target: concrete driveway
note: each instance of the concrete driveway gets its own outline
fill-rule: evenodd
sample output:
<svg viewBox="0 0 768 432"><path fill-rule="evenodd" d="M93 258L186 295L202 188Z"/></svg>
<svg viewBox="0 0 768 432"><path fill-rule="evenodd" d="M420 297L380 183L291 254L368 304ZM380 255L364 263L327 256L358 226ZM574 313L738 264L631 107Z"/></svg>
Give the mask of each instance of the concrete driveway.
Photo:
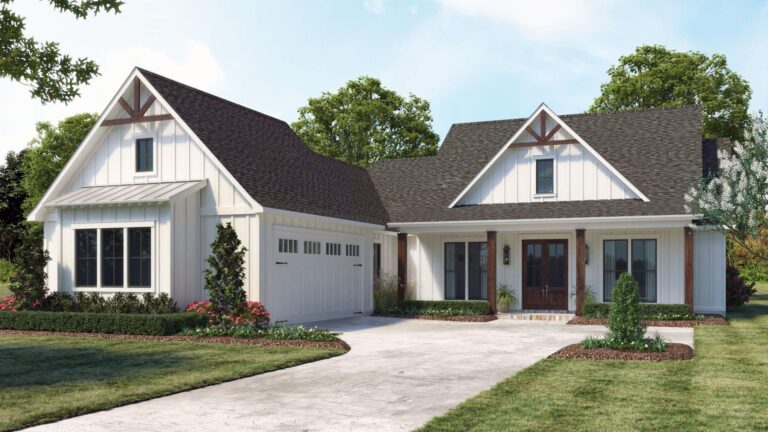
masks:
<svg viewBox="0 0 768 432"><path fill-rule="evenodd" d="M561 322L547 322L500 320L488 323L464 323L367 317L324 322L322 326L345 332L343 337L353 349L343 356L83 416L35 428L35 430L76 431L178 431L201 430L233 431L252 430L301 431L354 431L358 430L399 431L411 430L564 346L579 341L588 335L601 335L605 328L596 326L568 326ZM692 344L693 332L690 328L650 329L651 335L658 330L671 341Z"/></svg>

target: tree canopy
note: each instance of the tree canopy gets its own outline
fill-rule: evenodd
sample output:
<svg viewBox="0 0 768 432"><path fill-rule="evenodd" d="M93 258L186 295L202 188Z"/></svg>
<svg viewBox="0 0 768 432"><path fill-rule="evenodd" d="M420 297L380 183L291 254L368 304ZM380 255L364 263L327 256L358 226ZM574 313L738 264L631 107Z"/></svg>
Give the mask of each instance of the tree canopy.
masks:
<svg viewBox="0 0 768 432"><path fill-rule="evenodd" d="M0 0L0 77L8 78L28 86L33 97L44 103L53 102L70 102L79 95L80 86L88 84L99 72L99 67L95 62L87 58L74 59L70 56L61 52L57 42L39 42L25 34L25 18L9 9L14 0ZM55 10L70 13L79 19L85 19L92 14L97 14L103 11L118 14L123 3L119 0L48 0Z"/></svg>
<svg viewBox="0 0 768 432"><path fill-rule="evenodd" d="M597 97L590 108L591 112L661 107L676 107L694 104L700 104L703 114L703 136L707 138L729 138L733 140L741 140L749 122L748 107L751 96L750 86L741 76L728 68L726 57L720 54L709 56L697 51L679 52L658 45L648 46L637 47L634 53L619 58L619 63L608 69L610 81L601 85L601 95Z"/></svg>
<svg viewBox="0 0 768 432"><path fill-rule="evenodd" d="M0 167L0 258L11 260L14 256L14 251L21 239L24 228L24 213L22 209L22 204L27 196L22 184L23 177L22 160L26 151L22 150L19 154L11 151L6 156L5 164Z"/></svg>
<svg viewBox="0 0 768 432"><path fill-rule="evenodd" d="M24 213L28 213L35 207L79 145L96 123L99 115L91 113L84 113L65 118L55 126L48 122L39 122L36 126L37 136L30 143L23 158L22 167L25 175L22 183L27 195L23 205Z"/></svg>
<svg viewBox="0 0 768 432"><path fill-rule="evenodd" d="M291 126L310 148L317 152L358 166L365 167L381 159L435 155L440 137L431 128L432 119L429 102L412 94L405 98L383 86L379 79L363 76L350 82L334 93L326 92L316 98L310 98L306 106L299 108L299 119Z"/></svg>

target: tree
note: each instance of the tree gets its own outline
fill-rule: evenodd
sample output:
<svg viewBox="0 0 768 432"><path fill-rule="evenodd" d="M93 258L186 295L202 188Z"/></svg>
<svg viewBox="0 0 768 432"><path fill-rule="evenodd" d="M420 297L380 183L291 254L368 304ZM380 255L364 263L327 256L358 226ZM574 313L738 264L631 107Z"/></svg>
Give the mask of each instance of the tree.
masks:
<svg viewBox="0 0 768 432"><path fill-rule="evenodd" d="M610 81L601 85L601 95L597 97L590 108L592 112L661 107L676 107L693 104L700 104L703 114L703 137L708 138L729 138L734 141L742 138L749 122L748 107L751 96L750 86L741 76L729 69L724 55L715 54L710 57L700 52L677 52L658 45L650 46L645 45L637 48L634 53L619 58L619 64L608 69Z"/></svg>
<svg viewBox="0 0 768 432"><path fill-rule="evenodd" d="M14 256L14 250L21 240L21 236L24 228L24 213L22 209L22 205L27 196L22 184L23 177L22 160L27 151L23 150L19 153L9 152L6 157L5 165L0 167L0 258L12 260Z"/></svg>
<svg viewBox="0 0 768 432"><path fill-rule="evenodd" d="M209 294L217 321L222 324L228 324L227 318L231 317L233 313L246 305L246 295L243 288L245 276L244 268L246 248L242 246L236 232L230 222L225 225L217 224L217 237L211 245L211 253L206 260L208 267L204 270L205 281L204 285Z"/></svg>
<svg viewBox="0 0 768 432"><path fill-rule="evenodd" d="M23 238L16 251L13 263L14 269L11 279L10 289L13 294L15 305L21 309L32 309L40 305L45 298L47 287L47 274L45 268L50 258L48 251L43 249L42 238L38 228L39 224L28 224L23 232Z"/></svg>
<svg viewBox="0 0 768 432"><path fill-rule="evenodd" d="M64 119L55 126L48 122L39 122L36 127L37 137L30 142L23 159L22 166L24 173L23 186L27 195L23 205L24 213L29 213L37 204L85 137L95 124L98 118L97 114L84 113L72 116Z"/></svg>
<svg viewBox="0 0 768 432"><path fill-rule="evenodd" d="M356 80L350 81L335 93L324 92L320 97L309 99L307 106L299 108L299 120L291 124L292 128L314 151L364 168L381 159L435 155L439 139L431 127L432 119L429 102L412 94L405 98L384 87L378 79L362 76Z"/></svg>
<svg viewBox="0 0 768 432"><path fill-rule="evenodd" d="M607 326L609 330L607 339L613 348L627 348L636 344L644 339L646 328L642 323L637 281L628 273L622 273L617 281L612 293L612 298L613 302L609 314L609 318Z"/></svg>
<svg viewBox="0 0 768 432"><path fill-rule="evenodd" d="M768 206L768 121L760 113L751 120L752 126L741 143L737 143L731 151L721 150L718 155L720 165L718 174L710 179L706 179L692 188L686 196L689 209L695 214L701 214L705 220L717 227L732 241L738 244L757 258L768 261L768 255L765 250L757 247L750 239L758 236L766 224L766 210Z"/></svg>
<svg viewBox="0 0 768 432"><path fill-rule="evenodd" d="M54 42L39 42L25 34L25 18L10 10L9 6L14 0L0 0L0 65L0 77L6 77L30 87L31 95L43 103L54 102L69 102L79 95L79 87L88 84L99 72L98 65L90 59L84 58L75 59L60 52L59 44ZM85 19L91 14L95 15L103 11L118 14L123 2L118 0L48 0L55 10L71 13L77 18Z"/></svg>

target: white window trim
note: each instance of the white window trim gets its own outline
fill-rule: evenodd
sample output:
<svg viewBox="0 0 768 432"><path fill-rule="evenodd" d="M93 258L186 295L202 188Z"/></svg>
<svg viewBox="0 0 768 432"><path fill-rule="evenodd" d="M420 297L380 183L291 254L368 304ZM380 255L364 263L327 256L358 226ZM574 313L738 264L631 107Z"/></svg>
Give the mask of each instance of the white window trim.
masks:
<svg viewBox="0 0 768 432"><path fill-rule="evenodd" d="M553 198L557 197L557 188L558 172L557 165L558 167L557 155L549 151L544 154L532 156L533 164L532 162L531 177L531 182L532 198L535 200L542 200L546 198ZM553 160L553 193L537 193L537 164L539 160Z"/></svg>
<svg viewBox="0 0 768 432"><path fill-rule="evenodd" d="M74 224L71 226L73 233L77 230L95 229L97 232L97 263L96 286L80 287L76 286L76 271L74 271L72 280L73 292L101 292L108 293L115 292L138 293L156 293L157 259L157 232L155 222L130 222L96 223ZM128 235L127 230L130 228L150 228L151 244L151 254L150 267L151 275L149 287L132 287L128 286L129 277L128 274ZM101 229L123 228L123 287L102 287L101 270L102 263L101 256ZM73 257L77 256L76 249L77 245L74 241L73 248Z"/></svg>
<svg viewBox="0 0 768 432"><path fill-rule="evenodd" d="M658 233L650 233L648 234L632 234L626 235L618 234L602 235L597 238L598 243L597 248L597 265L599 290L599 303L605 303L604 288L604 240L627 240L628 244L628 267L627 272L632 274L632 240L656 240L656 302L640 302L650 304L659 304L660 290L660 275L665 262L661 257L661 235Z"/></svg>
<svg viewBox="0 0 768 432"><path fill-rule="evenodd" d="M135 132L131 134L131 149L133 156L132 155L134 178L144 178L156 176L158 175L158 168L159 164L158 151L159 144L158 135L156 132L143 131L139 132ZM151 171L140 172L136 171L137 167L137 140L144 139L148 139L152 138L152 152L153 170Z"/></svg>

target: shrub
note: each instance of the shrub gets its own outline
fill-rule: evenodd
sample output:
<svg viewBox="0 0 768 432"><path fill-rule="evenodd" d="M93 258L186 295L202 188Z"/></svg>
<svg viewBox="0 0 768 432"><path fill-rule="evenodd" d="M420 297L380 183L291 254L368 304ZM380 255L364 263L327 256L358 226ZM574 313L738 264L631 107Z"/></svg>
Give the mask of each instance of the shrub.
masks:
<svg viewBox="0 0 768 432"><path fill-rule="evenodd" d="M43 303L43 309L47 311L58 312L67 312L78 311L78 305L72 296L65 292L53 292L47 296Z"/></svg>
<svg viewBox="0 0 768 432"><path fill-rule="evenodd" d="M373 293L374 307L374 313L379 314L387 313L390 310L397 306L398 299L397 298L398 280L396 276L384 274L374 281Z"/></svg>
<svg viewBox="0 0 768 432"><path fill-rule="evenodd" d="M195 312L204 314L212 321L224 327L231 325L234 326L250 326L256 329L263 329L269 327L270 315L262 303L248 301L242 306L232 311L229 316L221 317L219 316L212 302L208 301L192 302L186 309L189 312Z"/></svg>
<svg viewBox="0 0 768 432"><path fill-rule="evenodd" d="M75 296L78 307L78 311L92 313L101 313L106 311L107 307L107 300L103 296L96 292L88 293L78 292Z"/></svg>
<svg viewBox="0 0 768 432"><path fill-rule="evenodd" d="M741 267L733 266L737 269L740 276L747 284L754 284L765 281L768 281L768 265L761 262L757 262L753 261Z"/></svg>
<svg viewBox="0 0 768 432"><path fill-rule="evenodd" d="M249 338L262 338L274 340L302 340L319 342L326 341L335 341L340 333L332 332L328 330L315 327L309 328L302 326L291 326L280 324L275 326L261 329L256 328L251 325L233 325L229 326L215 325L191 329L187 329L182 332L184 335L188 335L202 337L226 337Z"/></svg>
<svg viewBox="0 0 768 432"><path fill-rule="evenodd" d="M0 329L67 332L149 335L168 335L175 334L186 328L202 327L206 325L208 321L204 314L192 313L158 314L125 314L103 313L24 311L13 312L7 311L0 311Z"/></svg>
<svg viewBox="0 0 768 432"><path fill-rule="evenodd" d="M462 316L485 315L490 314L490 307L488 302L484 300L472 300L468 301L458 300L436 301L425 301L408 300L400 302L398 307L389 311L389 313L397 314L418 315L443 316Z"/></svg>
<svg viewBox="0 0 768 432"><path fill-rule="evenodd" d="M613 303L610 310L608 323L607 325L609 332L606 339L612 348L619 348L630 347L643 340L646 329L642 322L637 283L629 273L623 273L617 281L613 291Z"/></svg>
<svg viewBox="0 0 768 432"><path fill-rule="evenodd" d="M741 276L737 268L729 265L726 270L726 305L729 310L740 306L749 301L750 297L756 293L756 289L754 287L755 283L747 283Z"/></svg>
<svg viewBox="0 0 768 432"><path fill-rule="evenodd" d="M13 273L13 263L8 260L4 259L0 259L0 283L6 283L10 282L10 279Z"/></svg>
<svg viewBox="0 0 768 432"><path fill-rule="evenodd" d="M176 313L180 311L178 304L166 293L162 293L156 296L150 293L145 293L142 297L142 301L145 308L145 313L154 314Z"/></svg>
<svg viewBox="0 0 768 432"><path fill-rule="evenodd" d="M641 313L642 320L689 320L695 318L691 312L689 306L684 304L663 304L641 303L639 306ZM611 307L611 303L593 303L584 305L584 316L590 318L603 318L608 316Z"/></svg>
<svg viewBox="0 0 768 432"><path fill-rule="evenodd" d="M165 293L156 296L151 293L146 293L140 298L134 293L117 293L108 298L96 292L87 293L77 292L74 298L67 292L53 292L47 296L41 304L40 310L56 312L114 313L133 314L166 314L179 312L178 305Z"/></svg>
<svg viewBox="0 0 768 432"><path fill-rule="evenodd" d="M13 296L6 296L8 297L0 298L0 311L16 311L17 309L15 305L15 300Z"/></svg>
<svg viewBox="0 0 768 432"><path fill-rule="evenodd" d="M246 295L243 289L245 276L244 268L246 248L242 246L236 232L230 222L225 225L217 224L217 237L211 245L211 255L207 257L206 261L208 265L204 272L205 278L204 288L208 291L215 315L215 319L226 326L228 322L227 318L233 316L232 312L246 306Z"/></svg>
<svg viewBox="0 0 768 432"><path fill-rule="evenodd" d="M22 235L21 243L15 252L12 275L10 279L10 289L13 294L17 309L31 309L39 306L45 298L47 275L45 267L50 259L48 251L43 249L42 235L41 228L35 225L29 225Z"/></svg>
<svg viewBox="0 0 768 432"><path fill-rule="evenodd" d="M106 308L105 312L114 313L136 314L143 312L143 306L137 295L133 293L117 293L106 300Z"/></svg>

